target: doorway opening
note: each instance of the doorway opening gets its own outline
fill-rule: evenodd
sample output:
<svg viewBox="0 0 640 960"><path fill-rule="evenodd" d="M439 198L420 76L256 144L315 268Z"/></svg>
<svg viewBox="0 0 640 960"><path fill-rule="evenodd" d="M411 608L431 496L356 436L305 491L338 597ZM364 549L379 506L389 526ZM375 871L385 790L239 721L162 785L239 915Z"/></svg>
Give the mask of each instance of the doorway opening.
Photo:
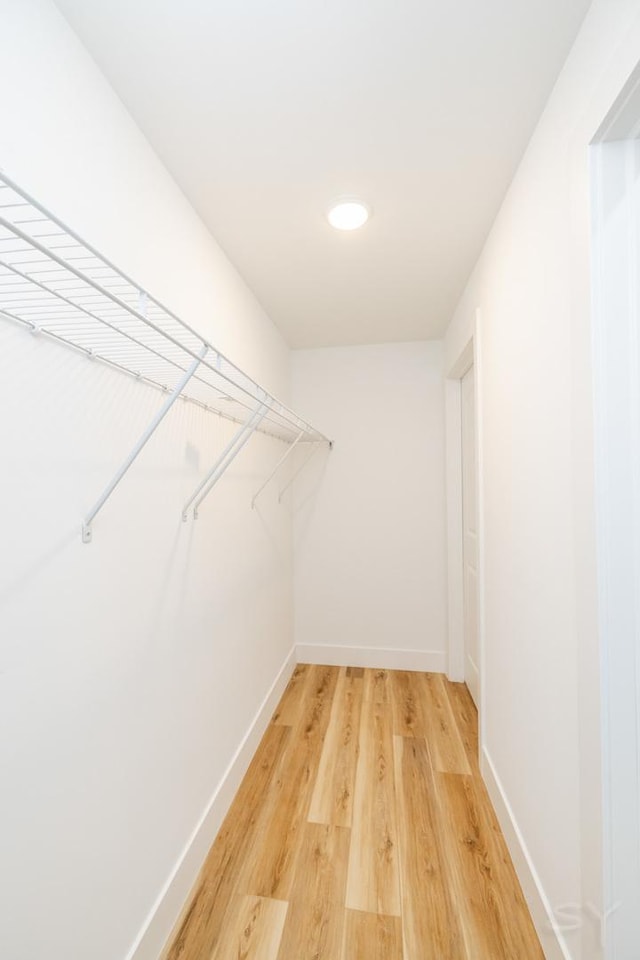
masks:
<svg viewBox="0 0 640 960"><path fill-rule="evenodd" d="M479 705L479 662L478 639L478 562L477 509L475 394L475 369L473 364L460 380L461 400L461 448L462 470L463 578L464 680L476 705Z"/></svg>
<svg viewBox="0 0 640 960"><path fill-rule="evenodd" d="M448 539L448 607L449 619L448 652L448 676L451 681L465 682L479 711L480 747L483 741L482 722L483 682L482 605L482 549L480 407L480 385L481 381L479 331L480 313L477 309L473 334L446 375L447 509Z"/></svg>

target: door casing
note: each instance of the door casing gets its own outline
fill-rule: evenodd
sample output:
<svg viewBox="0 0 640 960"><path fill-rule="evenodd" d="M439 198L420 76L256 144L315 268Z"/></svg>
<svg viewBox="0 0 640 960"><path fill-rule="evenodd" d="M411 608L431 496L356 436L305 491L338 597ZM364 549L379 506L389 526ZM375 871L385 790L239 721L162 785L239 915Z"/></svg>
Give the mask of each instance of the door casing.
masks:
<svg viewBox="0 0 640 960"><path fill-rule="evenodd" d="M479 684L479 749L481 754L484 744L484 635L483 493L482 482L482 367L481 344L481 310L476 308L472 334L447 372L445 380L445 407L448 566L448 642L447 675L450 680L461 683L464 679L464 588L462 434L461 381L470 368L474 366L475 400L476 479L477 557L477 582L478 586L477 621Z"/></svg>

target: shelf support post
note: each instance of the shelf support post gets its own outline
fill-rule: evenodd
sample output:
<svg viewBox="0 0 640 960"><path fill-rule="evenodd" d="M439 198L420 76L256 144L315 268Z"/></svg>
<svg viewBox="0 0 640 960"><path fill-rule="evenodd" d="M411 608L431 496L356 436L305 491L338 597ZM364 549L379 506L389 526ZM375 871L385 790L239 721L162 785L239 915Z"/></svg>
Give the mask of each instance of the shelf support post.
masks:
<svg viewBox="0 0 640 960"><path fill-rule="evenodd" d="M255 507L255 503L259 495L267 486L283 464L292 453L295 448L306 432L306 430L302 429L284 453L267 478L252 498L251 505L253 510Z"/></svg>
<svg viewBox="0 0 640 960"><path fill-rule="evenodd" d="M285 493L294 482L299 475L304 470L323 442L324 441L315 441L311 442L311 449L309 454L300 466L291 476L284 486L279 490L278 501L280 504Z"/></svg>
<svg viewBox="0 0 640 960"><path fill-rule="evenodd" d="M198 508L215 485L247 442L269 410L269 406L265 401L261 400L248 419L235 434L184 506L182 513L183 522L187 522L188 510L194 504L193 516L196 520L198 516Z"/></svg>
<svg viewBox="0 0 640 960"><path fill-rule="evenodd" d="M209 347L205 343L199 355L186 370L140 438L111 481L85 517L82 527L82 540L86 543L91 542L92 536L91 524L95 518L164 418L178 398L208 352Z"/></svg>

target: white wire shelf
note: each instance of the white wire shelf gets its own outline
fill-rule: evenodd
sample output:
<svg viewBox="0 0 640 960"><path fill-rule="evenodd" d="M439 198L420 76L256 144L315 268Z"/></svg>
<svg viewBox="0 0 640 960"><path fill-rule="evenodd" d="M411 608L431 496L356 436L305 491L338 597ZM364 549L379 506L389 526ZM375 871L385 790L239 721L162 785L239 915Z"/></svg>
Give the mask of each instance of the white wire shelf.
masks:
<svg viewBox="0 0 640 960"><path fill-rule="evenodd" d="M240 430L242 445L256 429L291 444L329 442L327 438L263 388L198 333L116 267L2 172L0 172L0 315L65 344L169 394L169 398L149 437L177 396L197 404L210 411L250 429L247 436Z"/></svg>
<svg viewBox="0 0 640 960"><path fill-rule="evenodd" d="M205 339L108 261L5 175L0 172L0 313L46 334L163 390L171 390L177 379L207 347L198 369L180 395L227 418L240 422L264 399L270 408L258 430L292 442L302 429L308 441L328 439L260 386Z"/></svg>

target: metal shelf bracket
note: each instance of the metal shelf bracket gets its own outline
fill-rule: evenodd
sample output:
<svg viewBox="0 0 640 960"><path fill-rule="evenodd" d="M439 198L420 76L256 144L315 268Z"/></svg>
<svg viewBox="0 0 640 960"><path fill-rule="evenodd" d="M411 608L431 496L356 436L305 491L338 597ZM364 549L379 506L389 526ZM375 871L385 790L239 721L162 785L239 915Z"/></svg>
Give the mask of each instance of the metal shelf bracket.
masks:
<svg viewBox="0 0 640 960"><path fill-rule="evenodd" d="M298 468L291 475L289 479L281 489L280 489L278 497L278 503L281 503L285 493L306 467L320 447L323 441L309 442L310 452L306 458ZM332 444L329 442L329 450L332 449Z"/></svg>
<svg viewBox="0 0 640 960"><path fill-rule="evenodd" d="M160 409L112 479L94 505L85 517L82 527L82 539L85 544L92 541L92 523L95 518L155 431L178 398L204 358L208 350L206 343L202 348L199 358L194 360L183 376L174 387Z"/></svg>
<svg viewBox="0 0 640 960"><path fill-rule="evenodd" d="M301 430L282 456L269 475L252 498L251 506L254 510L256 501L261 492L265 489L284 463L292 453L295 448L305 434L306 430Z"/></svg>
<svg viewBox="0 0 640 960"><path fill-rule="evenodd" d="M21 325L35 336L68 346L94 363L103 364L163 394L160 409L81 524L83 542L92 542L92 523L178 397L237 425L234 438L183 510L184 517L193 505L195 518L202 502L255 431L290 443L299 441L301 432L309 443L328 439L260 385L254 379L213 346L201 334L114 265L0 170L0 321Z"/></svg>
<svg viewBox="0 0 640 960"><path fill-rule="evenodd" d="M187 521L189 509L193 503L193 516L194 520L198 518L198 508L228 468L255 431L270 409L269 404L263 399L254 410L248 420L240 427L207 474L200 483L183 508L182 515L183 522Z"/></svg>

